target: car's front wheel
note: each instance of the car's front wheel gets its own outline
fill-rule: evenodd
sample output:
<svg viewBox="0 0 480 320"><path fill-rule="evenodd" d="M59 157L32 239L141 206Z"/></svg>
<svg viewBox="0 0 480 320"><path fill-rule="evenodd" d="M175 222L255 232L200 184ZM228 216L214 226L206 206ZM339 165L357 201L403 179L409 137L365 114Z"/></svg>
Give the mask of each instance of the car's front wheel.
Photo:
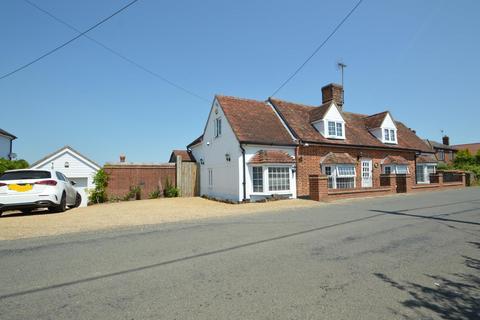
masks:
<svg viewBox="0 0 480 320"><path fill-rule="evenodd" d="M78 192L76 195L76 199L74 205L73 204L72 208L75 208L79 207L82 201L82 198L80 194Z"/></svg>
<svg viewBox="0 0 480 320"><path fill-rule="evenodd" d="M54 206L50 208L49 209L50 212L59 213L59 212L63 212L65 211L67 206L66 201L66 194L65 191L62 195L62 197L59 205Z"/></svg>

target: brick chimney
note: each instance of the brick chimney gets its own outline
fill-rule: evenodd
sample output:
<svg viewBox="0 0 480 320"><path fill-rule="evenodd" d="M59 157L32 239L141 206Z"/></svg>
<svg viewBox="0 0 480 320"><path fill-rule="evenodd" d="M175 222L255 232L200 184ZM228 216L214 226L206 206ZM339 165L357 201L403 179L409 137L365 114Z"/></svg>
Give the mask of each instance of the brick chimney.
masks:
<svg viewBox="0 0 480 320"><path fill-rule="evenodd" d="M322 87L322 104L329 102L333 100L342 111L343 105L343 100L344 102L343 95L344 93L342 85L332 83Z"/></svg>
<svg viewBox="0 0 480 320"><path fill-rule="evenodd" d="M120 162L123 163L126 161L126 156L123 154L121 154L120 157Z"/></svg>
<svg viewBox="0 0 480 320"><path fill-rule="evenodd" d="M449 144L449 136L445 135L442 137L442 142L443 144L448 146Z"/></svg>

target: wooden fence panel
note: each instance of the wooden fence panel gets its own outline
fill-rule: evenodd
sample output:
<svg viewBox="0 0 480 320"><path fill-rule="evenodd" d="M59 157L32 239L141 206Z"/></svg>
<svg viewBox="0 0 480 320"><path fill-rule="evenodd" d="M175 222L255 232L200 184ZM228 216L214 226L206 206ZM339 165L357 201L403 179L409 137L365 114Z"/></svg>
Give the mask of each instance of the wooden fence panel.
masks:
<svg viewBox="0 0 480 320"><path fill-rule="evenodd" d="M182 162L181 160L177 162L177 186L180 190L180 196L185 197L191 197L199 195L199 183L200 181L198 164L193 162Z"/></svg>

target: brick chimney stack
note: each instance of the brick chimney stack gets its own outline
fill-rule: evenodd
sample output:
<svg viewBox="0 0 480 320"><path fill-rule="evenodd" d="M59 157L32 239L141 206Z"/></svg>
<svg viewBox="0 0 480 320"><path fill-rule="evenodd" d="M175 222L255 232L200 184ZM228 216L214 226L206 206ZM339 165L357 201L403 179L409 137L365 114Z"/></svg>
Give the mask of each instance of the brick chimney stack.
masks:
<svg viewBox="0 0 480 320"><path fill-rule="evenodd" d="M123 163L126 161L126 156L123 154L121 154L120 157L120 162Z"/></svg>
<svg viewBox="0 0 480 320"><path fill-rule="evenodd" d="M449 136L445 135L442 137L442 140L443 144L448 146L449 144Z"/></svg>
<svg viewBox="0 0 480 320"><path fill-rule="evenodd" d="M322 104L326 103L327 102L334 101L341 111L343 108L343 101L344 101L343 97L344 93L342 85L332 83L322 87Z"/></svg>

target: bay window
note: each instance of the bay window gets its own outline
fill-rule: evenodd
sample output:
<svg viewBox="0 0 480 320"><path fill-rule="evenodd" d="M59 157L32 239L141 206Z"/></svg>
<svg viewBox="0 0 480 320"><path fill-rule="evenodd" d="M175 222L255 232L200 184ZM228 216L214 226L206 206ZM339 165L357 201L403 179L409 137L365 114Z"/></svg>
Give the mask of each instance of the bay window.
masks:
<svg viewBox="0 0 480 320"><path fill-rule="evenodd" d="M290 169L287 167L268 167L268 177L269 191L286 191L290 190L290 177L289 173Z"/></svg>
<svg viewBox="0 0 480 320"><path fill-rule="evenodd" d="M326 165L324 168L324 174L328 176L328 188L335 189L351 189L355 188L355 179L356 173L354 165L344 164L340 164L338 165Z"/></svg>
<svg viewBox="0 0 480 320"><path fill-rule="evenodd" d="M417 164L416 169L416 182L419 183L423 183L427 184L430 183L430 174L435 174L436 172L436 164Z"/></svg>
<svg viewBox="0 0 480 320"><path fill-rule="evenodd" d="M283 193L291 191L290 186L291 170L291 166L284 166L267 165L263 166L252 166L251 169L252 193Z"/></svg>

